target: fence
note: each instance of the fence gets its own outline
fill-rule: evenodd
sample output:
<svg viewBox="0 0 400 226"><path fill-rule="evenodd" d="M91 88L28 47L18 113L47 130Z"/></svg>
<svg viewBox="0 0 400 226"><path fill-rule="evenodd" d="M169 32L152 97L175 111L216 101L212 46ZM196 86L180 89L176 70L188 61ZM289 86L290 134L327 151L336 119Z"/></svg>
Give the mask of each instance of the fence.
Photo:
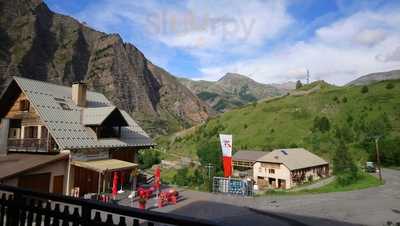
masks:
<svg viewBox="0 0 400 226"><path fill-rule="evenodd" d="M252 196L254 195L253 186L254 185L252 181L248 181L243 179L232 178L218 177L214 177L213 180L213 192L218 193L226 193L236 195L248 196Z"/></svg>
<svg viewBox="0 0 400 226"><path fill-rule="evenodd" d="M0 226L80 226L122 226L131 225L135 226L142 225L154 226L159 225L179 225L208 226L216 226L217 224L208 221L192 218L171 214L157 212L110 204L101 203L93 200L86 200L53 194L36 192L24 189L0 185Z"/></svg>

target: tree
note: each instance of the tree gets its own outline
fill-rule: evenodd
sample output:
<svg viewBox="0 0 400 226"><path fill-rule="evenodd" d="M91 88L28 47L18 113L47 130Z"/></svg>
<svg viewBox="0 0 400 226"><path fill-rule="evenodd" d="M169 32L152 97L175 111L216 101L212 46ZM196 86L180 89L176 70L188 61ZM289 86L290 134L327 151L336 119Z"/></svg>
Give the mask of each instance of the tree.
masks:
<svg viewBox="0 0 400 226"><path fill-rule="evenodd" d="M303 85L299 79L296 83L296 89L300 89Z"/></svg>
<svg viewBox="0 0 400 226"><path fill-rule="evenodd" d="M200 141L197 147L197 154L202 165L203 166L205 166L210 163L214 165L215 165L215 169L217 173L218 172L222 171L222 155L218 140L216 136L215 136L210 139Z"/></svg>
<svg viewBox="0 0 400 226"><path fill-rule="evenodd" d="M336 135L339 140L339 143L333 157L333 171L337 178L338 183L342 185L346 185L350 184L359 178L359 174L358 169L352 158L352 157L349 152L347 147L344 142L341 134L340 129L338 129Z"/></svg>
<svg viewBox="0 0 400 226"><path fill-rule="evenodd" d="M312 131L314 132L319 131L323 133L328 132L330 129L330 122L328 118L324 116L320 118L321 117L316 116L314 119L314 121Z"/></svg>
<svg viewBox="0 0 400 226"><path fill-rule="evenodd" d="M320 131L324 133L324 132L328 132L330 129L330 122L328 118L324 116L320 119L319 127Z"/></svg>
<svg viewBox="0 0 400 226"><path fill-rule="evenodd" d="M369 90L367 86L363 86L361 90L361 93L366 94L364 93L368 93Z"/></svg>
<svg viewBox="0 0 400 226"><path fill-rule="evenodd" d="M138 157L139 162L142 169L146 169L151 167L156 164L159 164L161 161L160 157L160 153L159 151L155 149L150 149L152 150L141 151Z"/></svg>

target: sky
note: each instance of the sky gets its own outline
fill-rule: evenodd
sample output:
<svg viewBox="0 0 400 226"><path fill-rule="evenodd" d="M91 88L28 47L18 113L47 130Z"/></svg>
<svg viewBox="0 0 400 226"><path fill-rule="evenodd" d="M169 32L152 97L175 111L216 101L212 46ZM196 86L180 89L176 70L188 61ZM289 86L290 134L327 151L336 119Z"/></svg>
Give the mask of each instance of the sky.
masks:
<svg viewBox="0 0 400 226"><path fill-rule="evenodd" d="M175 76L214 81L219 79L227 72L238 73L248 76L261 83L280 83L299 80L305 81L307 69L310 73L311 81L324 80L333 84L342 85L358 77L369 73L400 69L400 1L331 0L187 0L45 0L50 9L56 12L70 16L100 31L120 34L124 41L132 43L141 50L150 61L164 68Z"/></svg>

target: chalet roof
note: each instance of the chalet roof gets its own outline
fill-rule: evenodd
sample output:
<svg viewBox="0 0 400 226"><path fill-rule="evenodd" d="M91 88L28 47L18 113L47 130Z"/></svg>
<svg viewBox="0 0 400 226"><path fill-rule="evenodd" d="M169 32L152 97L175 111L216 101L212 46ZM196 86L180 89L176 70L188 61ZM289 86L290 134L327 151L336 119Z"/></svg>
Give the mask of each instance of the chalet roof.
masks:
<svg viewBox="0 0 400 226"><path fill-rule="evenodd" d="M100 107L84 108L82 112L82 124L87 125L101 125L106 118L116 109L118 109L114 106L108 106L106 107Z"/></svg>
<svg viewBox="0 0 400 226"><path fill-rule="evenodd" d="M116 108L103 94L95 92L88 91L86 96L87 102L87 107L82 107L76 106L72 100L72 94L71 87L57 85L45 82L19 77L14 77L13 79L23 91L38 114L42 122L46 127L61 149L107 148L128 147L153 146L154 144L150 138L126 112L120 111L129 126L121 128L121 138L115 138L98 139L95 132L84 124L87 123L99 123L111 112Z"/></svg>
<svg viewBox="0 0 400 226"><path fill-rule="evenodd" d="M303 148L295 148L291 149L277 149L260 158L256 161L261 162L282 163L291 170L301 169L316 166L328 164L329 163L318 156L310 152Z"/></svg>
<svg viewBox="0 0 400 226"><path fill-rule="evenodd" d="M241 151L237 151L233 156L233 160L238 161L250 161L255 162L255 161L263 156L264 156L270 152L259 151L243 150L239 150Z"/></svg>
<svg viewBox="0 0 400 226"><path fill-rule="evenodd" d="M39 168L48 164L54 162L62 160L68 160L68 153L63 153L51 155L36 154L14 153L10 153L5 156L0 156L0 180L12 177L26 172L31 170L35 168Z"/></svg>

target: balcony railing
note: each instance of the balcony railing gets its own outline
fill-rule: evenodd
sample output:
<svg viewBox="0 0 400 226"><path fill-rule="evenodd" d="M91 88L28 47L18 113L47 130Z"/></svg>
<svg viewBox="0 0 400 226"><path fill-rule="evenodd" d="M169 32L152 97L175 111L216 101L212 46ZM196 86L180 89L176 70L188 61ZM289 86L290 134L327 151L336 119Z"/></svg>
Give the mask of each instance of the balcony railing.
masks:
<svg viewBox="0 0 400 226"><path fill-rule="evenodd" d="M41 193L19 188L2 185L0 185L0 193L2 193L0 200L0 226L65 226L69 225L76 226L119 226L134 225L132 226L145 225L151 226L160 225L176 225L207 226L218 226L213 222L172 214L149 211L123 206L102 203L92 200L87 200L47 193Z"/></svg>
<svg viewBox="0 0 400 226"><path fill-rule="evenodd" d="M48 142L47 139L27 138L23 138L25 139L8 139L8 141L7 145L9 149L9 150L16 151L34 151L38 152L47 151L47 146Z"/></svg>

